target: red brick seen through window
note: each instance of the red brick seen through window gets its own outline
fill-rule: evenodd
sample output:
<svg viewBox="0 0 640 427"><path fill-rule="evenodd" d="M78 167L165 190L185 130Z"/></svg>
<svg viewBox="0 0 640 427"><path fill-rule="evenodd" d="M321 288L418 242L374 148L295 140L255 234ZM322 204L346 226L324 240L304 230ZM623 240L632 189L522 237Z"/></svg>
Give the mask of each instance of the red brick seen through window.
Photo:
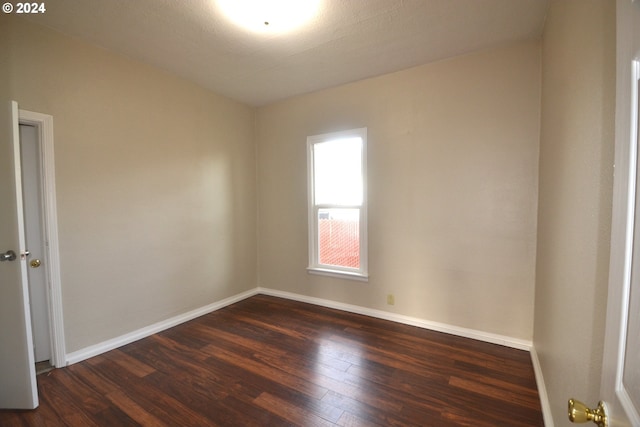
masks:
<svg viewBox="0 0 640 427"><path fill-rule="evenodd" d="M359 222L356 220L352 220L329 218L319 218L319 260L320 264L354 268L360 268L359 249Z"/></svg>

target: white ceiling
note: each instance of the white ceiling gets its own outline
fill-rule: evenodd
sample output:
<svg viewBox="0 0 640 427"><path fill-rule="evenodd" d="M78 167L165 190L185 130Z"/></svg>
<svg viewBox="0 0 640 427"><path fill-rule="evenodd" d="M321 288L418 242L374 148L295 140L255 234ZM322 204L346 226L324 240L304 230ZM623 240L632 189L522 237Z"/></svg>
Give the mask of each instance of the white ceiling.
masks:
<svg viewBox="0 0 640 427"><path fill-rule="evenodd" d="M214 0L46 0L46 14L31 15L30 19L57 30L167 70L223 95L256 106L268 104L281 99L399 70L466 53L517 41L539 38L542 30L549 0L322 0L320 14L301 30L285 35L256 34L240 29L228 21L217 8Z"/></svg>

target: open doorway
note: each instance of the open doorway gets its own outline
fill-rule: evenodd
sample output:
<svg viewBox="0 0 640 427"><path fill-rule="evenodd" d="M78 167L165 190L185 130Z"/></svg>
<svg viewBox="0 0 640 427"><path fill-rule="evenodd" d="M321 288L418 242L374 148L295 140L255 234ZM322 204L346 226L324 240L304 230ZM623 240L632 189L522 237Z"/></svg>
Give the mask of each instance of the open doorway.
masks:
<svg viewBox="0 0 640 427"><path fill-rule="evenodd" d="M48 284L48 268L43 262L46 251L46 237L44 231L44 216L42 182L40 144L37 126L20 124L19 129L24 218L26 243L27 252L25 252L28 268L28 282L32 331L36 369L37 374L43 373L51 369L51 344Z"/></svg>
<svg viewBox="0 0 640 427"><path fill-rule="evenodd" d="M23 255L26 259L28 268L29 296L36 370L40 372L66 365L62 311L62 306L57 227L54 160L53 155L53 120L51 116L19 109L21 166L23 186L24 220L27 251Z"/></svg>

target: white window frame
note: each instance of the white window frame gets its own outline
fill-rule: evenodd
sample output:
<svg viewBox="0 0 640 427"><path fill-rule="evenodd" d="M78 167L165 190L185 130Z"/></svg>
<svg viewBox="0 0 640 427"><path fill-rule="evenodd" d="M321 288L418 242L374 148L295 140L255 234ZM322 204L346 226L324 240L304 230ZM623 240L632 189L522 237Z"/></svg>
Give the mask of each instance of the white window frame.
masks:
<svg viewBox="0 0 640 427"><path fill-rule="evenodd" d="M308 273L364 281L368 281L368 260L367 193L367 127L349 130L310 136L307 139L308 200L309 264L307 269ZM362 138L362 177L363 193L362 204L353 206L326 204L319 205L315 203L314 196L314 145L334 140L354 137ZM359 229L360 267L356 269L319 263L318 218L318 210L328 208L356 208L360 210Z"/></svg>

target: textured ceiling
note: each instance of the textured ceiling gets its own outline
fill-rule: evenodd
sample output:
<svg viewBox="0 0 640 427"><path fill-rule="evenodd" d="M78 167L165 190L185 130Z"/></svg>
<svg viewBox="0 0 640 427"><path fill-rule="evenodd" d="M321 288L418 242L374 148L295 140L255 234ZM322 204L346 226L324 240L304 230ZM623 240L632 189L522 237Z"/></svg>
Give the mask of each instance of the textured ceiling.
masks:
<svg viewBox="0 0 640 427"><path fill-rule="evenodd" d="M228 22L212 0L46 0L46 14L30 16L31 20L174 73L223 95L256 106L268 104L281 99L403 69L446 58L511 42L538 38L542 32L548 0L322 0L320 13L305 27L287 35L250 33Z"/></svg>

